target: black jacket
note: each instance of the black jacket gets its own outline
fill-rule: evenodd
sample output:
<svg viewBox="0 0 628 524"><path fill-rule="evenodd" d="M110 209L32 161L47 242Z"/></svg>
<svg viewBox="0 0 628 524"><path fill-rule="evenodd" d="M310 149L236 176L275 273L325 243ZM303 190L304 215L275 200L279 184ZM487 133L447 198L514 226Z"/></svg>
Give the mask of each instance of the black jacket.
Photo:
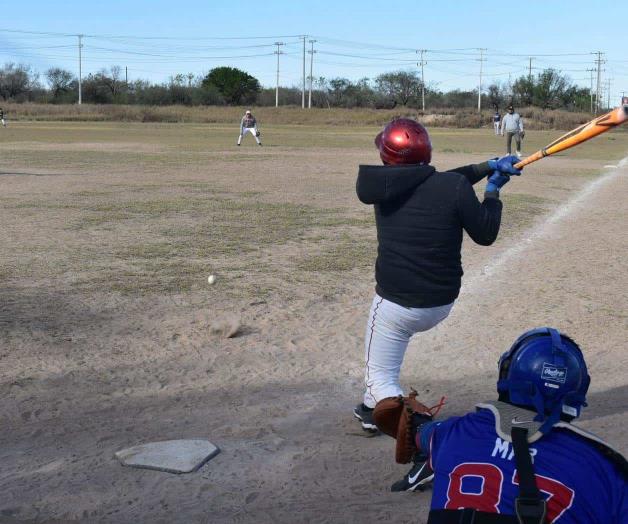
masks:
<svg viewBox="0 0 628 524"><path fill-rule="evenodd" d="M436 172L434 167L426 165L386 166L360 166L356 188L359 199L366 204L374 204L378 239L378 254L376 264L376 291L380 296L405 307L435 307L453 302L459 294L463 272L461 264L462 232L463 228L475 242L482 245L490 245L495 241L500 227L502 205L497 193L486 193L483 203L479 201L471 185L486 177L491 171L487 163L459 167L451 172Z"/></svg>

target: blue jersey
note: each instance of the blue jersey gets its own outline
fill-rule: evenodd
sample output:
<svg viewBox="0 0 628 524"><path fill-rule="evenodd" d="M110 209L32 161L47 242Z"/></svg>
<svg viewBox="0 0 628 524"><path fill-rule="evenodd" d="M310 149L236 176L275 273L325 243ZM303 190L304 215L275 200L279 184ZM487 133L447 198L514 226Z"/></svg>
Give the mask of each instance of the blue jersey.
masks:
<svg viewBox="0 0 628 524"><path fill-rule="evenodd" d="M501 115L499 113L495 113L493 116L493 122L497 122L496 123L500 122L501 118Z"/></svg>
<svg viewBox="0 0 628 524"><path fill-rule="evenodd" d="M518 481L512 444L497 435L494 415L489 409L479 409L476 413L450 418L439 424L432 424L421 437L423 442L429 440L430 461L435 474L431 509L453 509L472 508L484 512L514 515L514 501L519 492ZM530 445L538 488L546 498L548 511L547 522L563 524L609 524L628 523L628 495L626 482L615 466L586 438L568 429L555 427L550 433Z"/></svg>

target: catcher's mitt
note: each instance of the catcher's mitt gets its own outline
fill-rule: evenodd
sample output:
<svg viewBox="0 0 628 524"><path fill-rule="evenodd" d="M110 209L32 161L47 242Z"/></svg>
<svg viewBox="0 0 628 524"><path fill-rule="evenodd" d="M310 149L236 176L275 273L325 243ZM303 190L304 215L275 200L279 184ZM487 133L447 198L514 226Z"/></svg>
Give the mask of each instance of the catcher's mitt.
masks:
<svg viewBox="0 0 628 524"><path fill-rule="evenodd" d="M261 133L258 129L258 131L256 131L256 135L258 138L261 134Z"/></svg>
<svg viewBox="0 0 628 524"><path fill-rule="evenodd" d="M444 396L436 407L429 408L416 399L417 393L413 388L408 397L399 396L386 398L376 404L373 414L373 419L379 430L396 439L396 447L395 458L397 463L404 464L409 463L417 450L415 435L417 423L431 421L438 412L444 403ZM413 416L416 420L413 425Z"/></svg>

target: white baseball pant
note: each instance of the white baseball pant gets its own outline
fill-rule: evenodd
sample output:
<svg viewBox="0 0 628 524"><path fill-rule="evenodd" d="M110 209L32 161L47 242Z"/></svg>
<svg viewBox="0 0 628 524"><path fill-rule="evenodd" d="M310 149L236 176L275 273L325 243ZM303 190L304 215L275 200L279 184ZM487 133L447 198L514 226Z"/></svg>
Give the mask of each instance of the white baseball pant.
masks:
<svg viewBox="0 0 628 524"><path fill-rule="evenodd" d="M453 302L447 305L428 308L408 308L387 300L375 294L371 308L366 330L365 345L365 354L366 366L365 379L366 389L363 402L368 407L373 408L377 402L385 398L398 396L403 394L403 390L399 382L400 371L406 349L411 338L415 333L427 331L443 321L449 314L453 306Z"/></svg>
<svg viewBox="0 0 628 524"><path fill-rule="evenodd" d="M499 135L500 133L500 122L494 122L494 127L495 135Z"/></svg>
<svg viewBox="0 0 628 524"><path fill-rule="evenodd" d="M259 137L257 135L257 129L258 128L255 127L251 128L244 128L241 134L239 135L237 144L240 145L243 138L249 131L253 136L258 144L260 143Z"/></svg>

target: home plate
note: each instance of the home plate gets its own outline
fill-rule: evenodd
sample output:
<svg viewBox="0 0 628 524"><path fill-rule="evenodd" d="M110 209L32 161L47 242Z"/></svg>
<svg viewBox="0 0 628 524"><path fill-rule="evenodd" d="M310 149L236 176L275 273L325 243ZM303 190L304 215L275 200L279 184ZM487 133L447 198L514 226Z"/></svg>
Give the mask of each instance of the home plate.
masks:
<svg viewBox="0 0 628 524"><path fill-rule="evenodd" d="M174 473L187 473L195 471L205 463L219 453L219 448L206 440L175 440L147 443L122 450L115 453L115 457L125 466L150 469Z"/></svg>

